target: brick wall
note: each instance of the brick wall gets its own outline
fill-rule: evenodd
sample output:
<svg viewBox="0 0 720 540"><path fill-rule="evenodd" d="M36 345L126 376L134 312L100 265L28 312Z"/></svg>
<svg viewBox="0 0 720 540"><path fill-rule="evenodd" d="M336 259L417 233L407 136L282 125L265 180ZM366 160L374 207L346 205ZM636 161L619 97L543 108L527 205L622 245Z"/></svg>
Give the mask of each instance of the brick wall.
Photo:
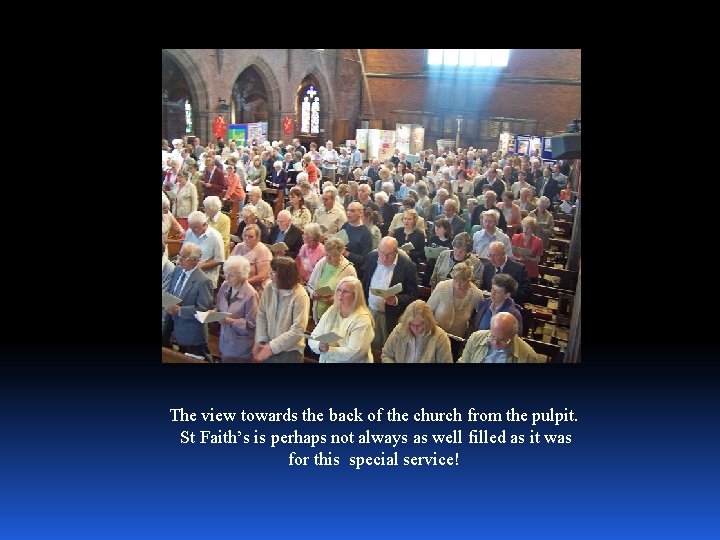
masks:
<svg viewBox="0 0 720 540"><path fill-rule="evenodd" d="M217 110L218 97L230 102L233 85L242 71L252 65L261 74L268 100L269 139L292 138L281 134L281 119L286 114L296 115L296 125L300 123L295 99L299 83L310 72L318 78L324 102L321 127L325 130L318 139L322 142L331 137L341 141L348 135L352 135L362 119L383 120L386 128L394 128L395 116L390 111L405 110L435 113L440 111L448 117L463 114L467 119L496 116L536 119L535 135L543 135L547 131L561 132L567 123L580 115L580 75L581 53L580 49L512 49L508 67L498 80L466 79L430 80L424 73L425 51L421 49L364 49L362 58L368 77L363 81L357 49L327 49L321 52L308 49L223 49L163 49L163 80L165 85L165 72L171 65L179 74L179 86L186 85L198 120L196 132L204 141L212 140L210 129ZM163 121L163 138L171 139L183 135L167 132L167 122ZM461 140L463 145L482 142ZM233 120L226 114L226 122Z"/></svg>

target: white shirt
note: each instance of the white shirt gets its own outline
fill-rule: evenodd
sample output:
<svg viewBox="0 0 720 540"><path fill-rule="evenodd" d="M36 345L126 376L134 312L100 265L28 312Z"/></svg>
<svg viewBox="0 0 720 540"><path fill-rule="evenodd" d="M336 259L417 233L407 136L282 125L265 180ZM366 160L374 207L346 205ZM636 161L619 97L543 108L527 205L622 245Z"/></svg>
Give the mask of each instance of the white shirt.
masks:
<svg viewBox="0 0 720 540"><path fill-rule="evenodd" d="M389 289L395 267L397 262L398 254L391 266L387 267L379 263L379 261L370 283L370 288L381 289ZM385 299L375 295L368 291L369 308L379 312L385 312Z"/></svg>

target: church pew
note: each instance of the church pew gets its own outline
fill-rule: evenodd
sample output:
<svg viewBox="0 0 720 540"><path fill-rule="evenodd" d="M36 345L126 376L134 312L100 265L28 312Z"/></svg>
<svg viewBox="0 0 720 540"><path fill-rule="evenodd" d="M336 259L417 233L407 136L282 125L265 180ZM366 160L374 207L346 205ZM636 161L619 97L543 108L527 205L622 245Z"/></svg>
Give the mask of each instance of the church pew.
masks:
<svg viewBox="0 0 720 540"><path fill-rule="evenodd" d="M174 350L166 347L162 347L162 363L179 363L208 364L203 360L199 360L188 356L184 354Z"/></svg>

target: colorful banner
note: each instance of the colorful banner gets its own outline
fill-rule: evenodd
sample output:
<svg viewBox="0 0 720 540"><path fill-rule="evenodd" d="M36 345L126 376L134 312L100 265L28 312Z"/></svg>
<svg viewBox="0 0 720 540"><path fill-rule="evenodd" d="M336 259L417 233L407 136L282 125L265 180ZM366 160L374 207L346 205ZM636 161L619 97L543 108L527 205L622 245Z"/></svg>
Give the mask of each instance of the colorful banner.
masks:
<svg viewBox="0 0 720 540"><path fill-rule="evenodd" d="M248 124L230 124L228 127L228 142L235 142L237 146L242 146L244 147L248 145Z"/></svg>

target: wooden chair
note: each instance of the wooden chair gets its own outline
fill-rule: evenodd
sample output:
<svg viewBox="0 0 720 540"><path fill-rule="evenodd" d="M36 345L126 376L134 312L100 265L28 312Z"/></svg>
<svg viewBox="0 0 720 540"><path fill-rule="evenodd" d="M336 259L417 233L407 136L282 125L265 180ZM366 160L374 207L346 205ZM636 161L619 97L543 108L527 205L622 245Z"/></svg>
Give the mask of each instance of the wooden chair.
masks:
<svg viewBox="0 0 720 540"><path fill-rule="evenodd" d="M564 351L556 344L548 343L529 338L522 338L526 343L531 346L536 353L546 356L549 363L562 363L564 355Z"/></svg>

